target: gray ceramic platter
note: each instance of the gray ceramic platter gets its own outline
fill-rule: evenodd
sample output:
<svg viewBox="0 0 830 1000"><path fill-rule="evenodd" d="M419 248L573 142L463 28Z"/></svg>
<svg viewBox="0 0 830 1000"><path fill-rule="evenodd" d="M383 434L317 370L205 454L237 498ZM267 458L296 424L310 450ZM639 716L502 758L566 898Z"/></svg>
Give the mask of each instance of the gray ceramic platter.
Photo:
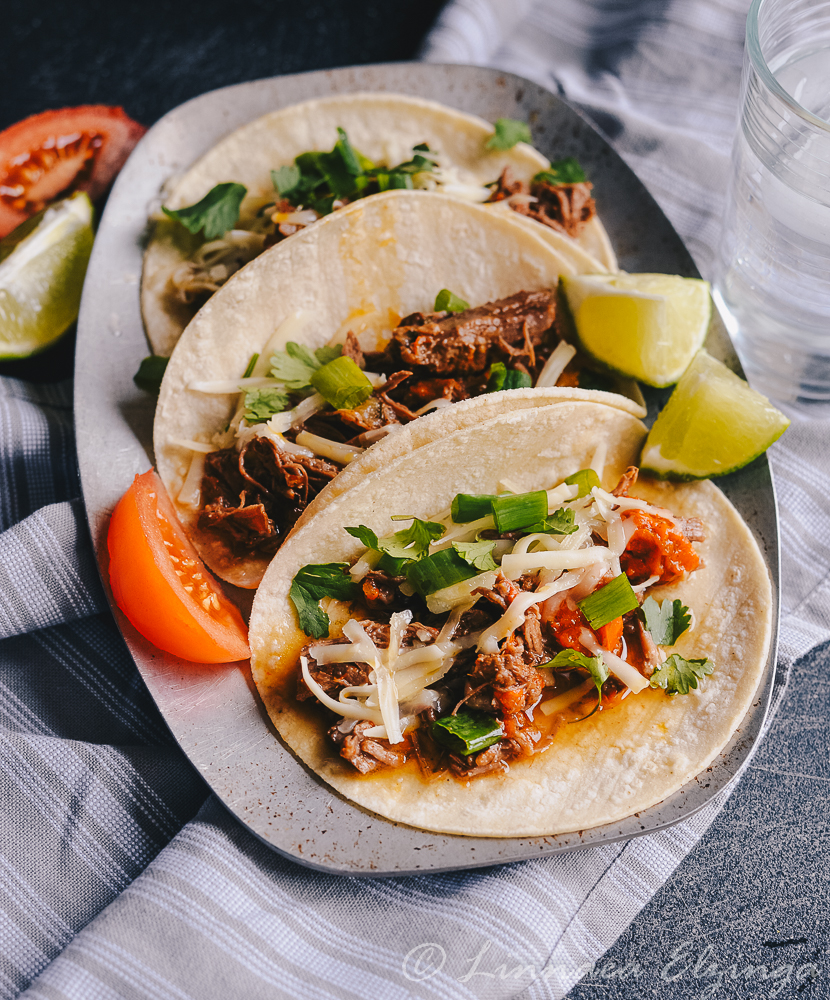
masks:
<svg viewBox="0 0 830 1000"><path fill-rule="evenodd" d="M139 284L147 216L164 182L187 167L229 131L269 111L312 97L363 90L401 92L437 100L492 121L504 116L531 122L535 144L548 158L577 157L593 182L599 210L625 271L662 271L697 277L695 265L673 228L640 182L596 130L551 92L520 78L485 68L412 63L348 68L260 80L207 93L171 111L146 134L119 176L101 221L85 285L78 330L75 403L78 454L89 523L106 587L107 577L106 531L110 513L135 476L151 467L153 400L131 381L148 348L139 312ZM281 744L256 693L247 663L215 667L192 665L161 652L142 639L113 605L116 619L143 678L178 743L227 809L270 847L309 867L347 874L378 875L466 868L538 857L628 838L666 827L693 813L736 778L754 752L775 685L775 642L756 699L732 740L708 769L665 801L621 822L571 834L540 838L500 839L439 835L392 823L350 804L317 778ZM768 465L763 459L719 483L753 530L766 557L774 589L774 621L778 621L779 561L775 495ZM737 361L721 324L715 321L706 346L737 370Z"/></svg>

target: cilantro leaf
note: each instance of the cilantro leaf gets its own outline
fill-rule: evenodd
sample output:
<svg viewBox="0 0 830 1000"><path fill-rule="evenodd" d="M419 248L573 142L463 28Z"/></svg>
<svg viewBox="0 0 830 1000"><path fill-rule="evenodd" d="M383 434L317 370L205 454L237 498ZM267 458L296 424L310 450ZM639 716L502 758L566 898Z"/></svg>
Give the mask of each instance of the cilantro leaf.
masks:
<svg viewBox="0 0 830 1000"><path fill-rule="evenodd" d="M368 548L380 552L379 541L376 533L364 525L345 527L346 532L360 541Z"/></svg>
<svg viewBox="0 0 830 1000"><path fill-rule="evenodd" d="M250 424L265 422L275 414L283 411L288 408L288 396L277 389L272 387L248 390L245 395L245 402L244 419Z"/></svg>
<svg viewBox="0 0 830 1000"><path fill-rule="evenodd" d="M300 182L301 178L301 173L299 169L296 165L285 165L276 170L271 170L271 177L274 188L281 196L286 196L296 188Z"/></svg>
<svg viewBox="0 0 830 1000"><path fill-rule="evenodd" d="M493 557L492 553L495 545L495 540L483 540L476 542L453 542L452 547L466 562L482 572L498 569Z"/></svg>
<svg viewBox="0 0 830 1000"><path fill-rule="evenodd" d="M593 680L598 692L598 699L601 699L601 691L602 685L609 676L609 670L601 656L589 657L574 649L563 649L554 658L541 666L555 669L580 669L587 670Z"/></svg>
<svg viewBox="0 0 830 1000"><path fill-rule="evenodd" d="M132 379L138 387L148 392L158 394L169 359L165 357L150 355L141 360L138 370Z"/></svg>
<svg viewBox="0 0 830 1000"><path fill-rule="evenodd" d="M311 384L311 376L323 365L340 356L342 352L342 345L318 348L313 352L304 346L293 342L287 342L285 351L277 351L271 358L271 375L284 383L285 387L292 390L300 390L308 388Z"/></svg>
<svg viewBox="0 0 830 1000"><path fill-rule="evenodd" d="M451 290L444 288L437 294L434 305L434 312L447 311L452 313L456 313L464 311L470 308L469 303L453 293Z"/></svg>
<svg viewBox="0 0 830 1000"><path fill-rule="evenodd" d="M579 526L574 522L574 511L570 509L560 508L542 521L522 529L527 533L546 533L568 535L577 531Z"/></svg>
<svg viewBox="0 0 830 1000"><path fill-rule="evenodd" d="M674 645L682 634L689 629L691 618L688 607L684 606L680 599L664 600L660 605L653 597L647 597L640 609L640 616L643 620L654 641L657 645L668 646Z"/></svg>
<svg viewBox="0 0 830 1000"><path fill-rule="evenodd" d="M697 688L699 679L711 674L714 669L714 664L708 658L687 660L675 652L662 665L655 670L650 679L650 687L655 688L663 688L668 695L688 694L691 688Z"/></svg>
<svg viewBox="0 0 830 1000"><path fill-rule="evenodd" d="M414 518L411 526L384 538L379 539L373 531L364 525L344 528L348 533L363 542L367 547L396 559L416 561L428 554L430 543L444 535L446 528L440 524Z"/></svg>
<svg viewBox="0 0 830 1000"><path fill-rule="evenodd" d="M536 174L533 179L534 182L545 181L555 186L560 185L584 182L587 178L579 162L573 156L561 160L552 162L549 168Z"/></svg>
<svg viewBox="0 0 830 1000"><path fill-rule="evenodd" d="M339 138L335 148L339 152L345 168L353 176L357 176L364 172L357 155L350 142L346 133L342 128L338 127L337 130Z"/></svg>
<svg viewBox="0 0 830 1000"><path fill-rule="evenodd" d="M314 356L320 367L334 360L342 355L342 345L338 344L333 346L325 346L315 349Z"/></svg>
<svg viewBox="0 0 830 1000"><path fill-rule="evenodd" d="M241 184L229 182L216 185L197 203L174 211L163 206L163 212L169 217L182 223L191 233L196 234L204 229L204 240L209 241L219 238L235 226L238 220L241 203L247 192L247 188Z"/></svg>
<svg viewBox="0 0 830 1000"><path fill-rule="evenodd" d="M390 538L378 540L382 551L395 558L406 558L420 560L428 553L430 543L443 535L446 530L443 525L414 518L411 527L397 532Z"/></svg>
<svg viewBox="0 0 830 1000"><path fill-rule="evenodd" d="M330 621L328 614L319 607L319 601L326 596L346 601L353 600L358 596L358 587L348 576L348 563L309 564L301 568L294 577L289 592L289 596L297 612L301 629L307 634L318 639L328 636Z"/></svg>
<svg viewBox="0 0 830 1000"><path fill-rule="evenodd" d="M506 118L499 118L494 124L495 133L484 143L487 150L504 151L511 149L520 141L528 143L532 142L531 130L526 123Z"/></svg>

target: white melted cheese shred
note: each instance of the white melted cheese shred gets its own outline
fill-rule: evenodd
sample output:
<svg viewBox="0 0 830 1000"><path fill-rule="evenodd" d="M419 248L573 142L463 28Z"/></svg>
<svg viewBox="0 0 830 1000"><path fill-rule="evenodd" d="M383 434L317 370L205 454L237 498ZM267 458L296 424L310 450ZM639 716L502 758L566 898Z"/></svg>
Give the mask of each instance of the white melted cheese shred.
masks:
<svg viewBox="0 0 830 1000"><path fill-rule="evenodd" d="M368 684L341 690L338 701L327 695L311 677L305 656L301 658L302 673L307 685L322 703L347 719L365 719L376 724L364 734L396 743L420 724L416 713L438 702L437 692L426 690L448 672L458 652L473 645L483 653L498 653L499 644L523 624L528 608L549 601L548 611L566 599L580 600L592 592L606 573L620 575L620 559L637 525L621 516L623 510L638 509L677 522L671 512L634 498L615 496L596 486L586 497L576 499L577 487L563 484L547 492L549 515L562 508L573 511L577 531L564 535L534 533L517 540L501 560L501 572L512 581L529 572L539 572L537 590L520 592L497 622L481 632L453 641L453 635L462 615L476 604L475 589L493 587L497 571L488 571L429 595L426 603L432 612L449 614L435 642L402 648L402 636L413 615L408 611L394 613L390 620L390 639L388 649L379 648L354 618L342 628L348 643L311 645L308 652L319 664L358 662L371 666ZM601 645L592 631L584 628L579 639L585 651L602 658L609 671L636 695L650 686L648 680L632 665ZM431 519L447 525L446 534L430 546L431 553L447 548L453 541L473 541L481 531L495 528L492 515L464 524L455 524L446 510ZM583 684L543 702L539 708L546 716L565 710L583 698L595 685L590 677ZM376 565L381 555L369 549L351 568L350 576L357 583ZM601 476L606 460L605 448L598 446L591 465ZM634 588L639 594L658 581L655 576ZM607 545L593 544L594 534L606 539Z"/></svg>

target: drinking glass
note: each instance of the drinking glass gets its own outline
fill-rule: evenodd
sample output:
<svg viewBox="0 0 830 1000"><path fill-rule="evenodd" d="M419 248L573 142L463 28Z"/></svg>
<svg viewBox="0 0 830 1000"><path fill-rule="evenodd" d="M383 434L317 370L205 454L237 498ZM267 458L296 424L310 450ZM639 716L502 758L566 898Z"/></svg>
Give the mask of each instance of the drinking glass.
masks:
<svg viewBox="0 0 830 1000"><path fill-rule="evenodd" d="M805 405L830 401L830 0L754 0L748 13L742 83L740 120L734 146L727 212L715 279L715 296L751 384L775 400Z"/></svg>

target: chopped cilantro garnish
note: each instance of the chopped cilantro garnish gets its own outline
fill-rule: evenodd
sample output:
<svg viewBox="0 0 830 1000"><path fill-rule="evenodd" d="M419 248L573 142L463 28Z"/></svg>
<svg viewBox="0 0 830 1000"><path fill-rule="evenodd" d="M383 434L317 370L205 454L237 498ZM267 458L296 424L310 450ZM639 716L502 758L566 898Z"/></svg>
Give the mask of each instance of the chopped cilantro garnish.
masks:
<svg viewBox="0 0 830 1000"><path fill-rule="evenodd" d="M301 178L301 174L299 168L294 165L285 165L276 170L271 170L271 176L272 182L275 190L282 196L296 188Z"/></svg>
<svg viewBox="0 0 830 1000"><path fill-rule="evenodd" d="M430 151L422 143L411 160L392 167L376 165L352 146L345 131L338 127L338 140L330 152L311 151L298 155L291 167L284 166L272 172L272 180L276 191L293 205L311 208L324 216L333 210L335 200L355 200L377 192L399 188L412 188L412 174L432 171L435 165L432 156L423 156Z"/></svg>
<svg viewBox="0 0 830 1000"><path fill-rule="evenodd" d="M133 380L138 387L148 392L158 394L160 387L169 359L170 358L152 355L142 359L138 370L134 376Z"/></svg>
<svg viewBox="0 0 830 1000"><path fill-rule="evenodd" d="M493 558L492 552L495 545L495 540L483 540L476 542L453 542L452 547L463 559L481 572L494 570L498 568Z"/></svg>
<svg viewBox="0 0 830 1000"><path fill-rule="evenodd" d="M655 670L650 679L651 688L663 688L668 695L688 694L691 688L697 688L699 679L711 674L714 669L714 664L708 658L687 660L675 652L662 665Z"/></svg>
<svg viewBox="0 0 830 1000"><path fill-rule="evenodd" d="M440 524L413 518L413 523L407 528L381 539L370 529L364 525L344 528L348 533L362 542L366 547L385 554L396 560L420 560L426 556L431 542L441 537L445 532L445 527Z"/></svg>
<svg viewBox="0 0 830 1000"><path fill-rule="evenodd" d="M573 156L561 160L552 162L549 168L536 174L532 180L537 181L545 181L553 185L559 185L586 182L586 176L579 162Z"/></svg>
<svg viewBox="0 0 830 1000"><path fill-rule="evenodd" d="M579 526L575 522L573 509L560 508L536 524L527 526L524 530L528 533L546 533L568 535L577 531Z"/></svg>
<svg viewBox="0 0 830 1000"><path fill-rule="evenodd" d="M248 390L245 395L245 402L244 419L250 424L265 422L275 414L283 411L289 407L289 400L286 394L273 387Z"/></svg>
<svg viewBox="0 0 830 1000"><path fill-rule="evenodd" d="M494 125L494 133L485 144L486 150L505 151L511 149L520 141L528 143L533 142L529 126L523 122L507 118L499 118Z"/></svg>
<svg viewBox="0 0 830 1000"><path fill-rule="evenodd" d="M665 600L660 604L651 597L647 597L640 609L640 615L643 620L655 643L662 646L672 646L684 632L688 630L691 620L688 607L684 606L680 599Z"/></svg>
<svg viewBox="0 0 830 1000"><path fill-rule="evenodd" d="M310 388L312 375L325 364L341 355L342 346L322 347L312 351L302 345L292 342L287 342L285 351L275 352L271 359L271 375L283 383L287 389L297 391Z"/></svg>
<svg viewBox="0 0 830 1000"><path fill-rule="evenodd" d="M330 621L329 616L319 606L319 601L327 596L345 601L354 600L358 594L358 587L348 576L348 563L309 564L301 568L294 577L289 592L289 596L297 612L301 629L307 634L318 639L328 636Z"/></svg>
<svg viewBox="0 0 830 1000"><path fill-rule="evenodd" d="M486 392L491 392L521 388L528 388L532 386L532 379L528 373L513 369L509 369L501 362L494 362L490 368Z"/></svg>
<svg viewBox="0 0 830 1000"><path fill-rule="evenodd" d="M468 756L476 753L499 741L504 735L499 721L493 716L461 708L456 714L436 719L432 725L432 735L440 742L455 752Z"/></svg>
<svg viewBox="0 0 830 1000"><path fill-rule="evenodd" d="M602 685L609 676L609 670L601 656L590 657L576 650L570 649L563 649L554 658L541 666L557 670L580 669L588 671L596 686L599 700L601 701L601 693Z"/></svg>
<svg viewBox="0 0 830 1000"><path fill-rule="evenodd" d="M455 313L462 312L470 308L469 303L453 293L451 290L444 288L437 294L434 305L435 312L444 311Z"/></svg>
<svg viewBox="0 0 830 1000"><path fill-rule="evenodd" d="M204 229L204 240L209 241L222 237L226 232L234 228L238 220L241 203L247 192L245 185L231 182L217 184L197 203L174 211L163 206L163 212L171 218L180 222L192 233L197 234Z"/></svg>

